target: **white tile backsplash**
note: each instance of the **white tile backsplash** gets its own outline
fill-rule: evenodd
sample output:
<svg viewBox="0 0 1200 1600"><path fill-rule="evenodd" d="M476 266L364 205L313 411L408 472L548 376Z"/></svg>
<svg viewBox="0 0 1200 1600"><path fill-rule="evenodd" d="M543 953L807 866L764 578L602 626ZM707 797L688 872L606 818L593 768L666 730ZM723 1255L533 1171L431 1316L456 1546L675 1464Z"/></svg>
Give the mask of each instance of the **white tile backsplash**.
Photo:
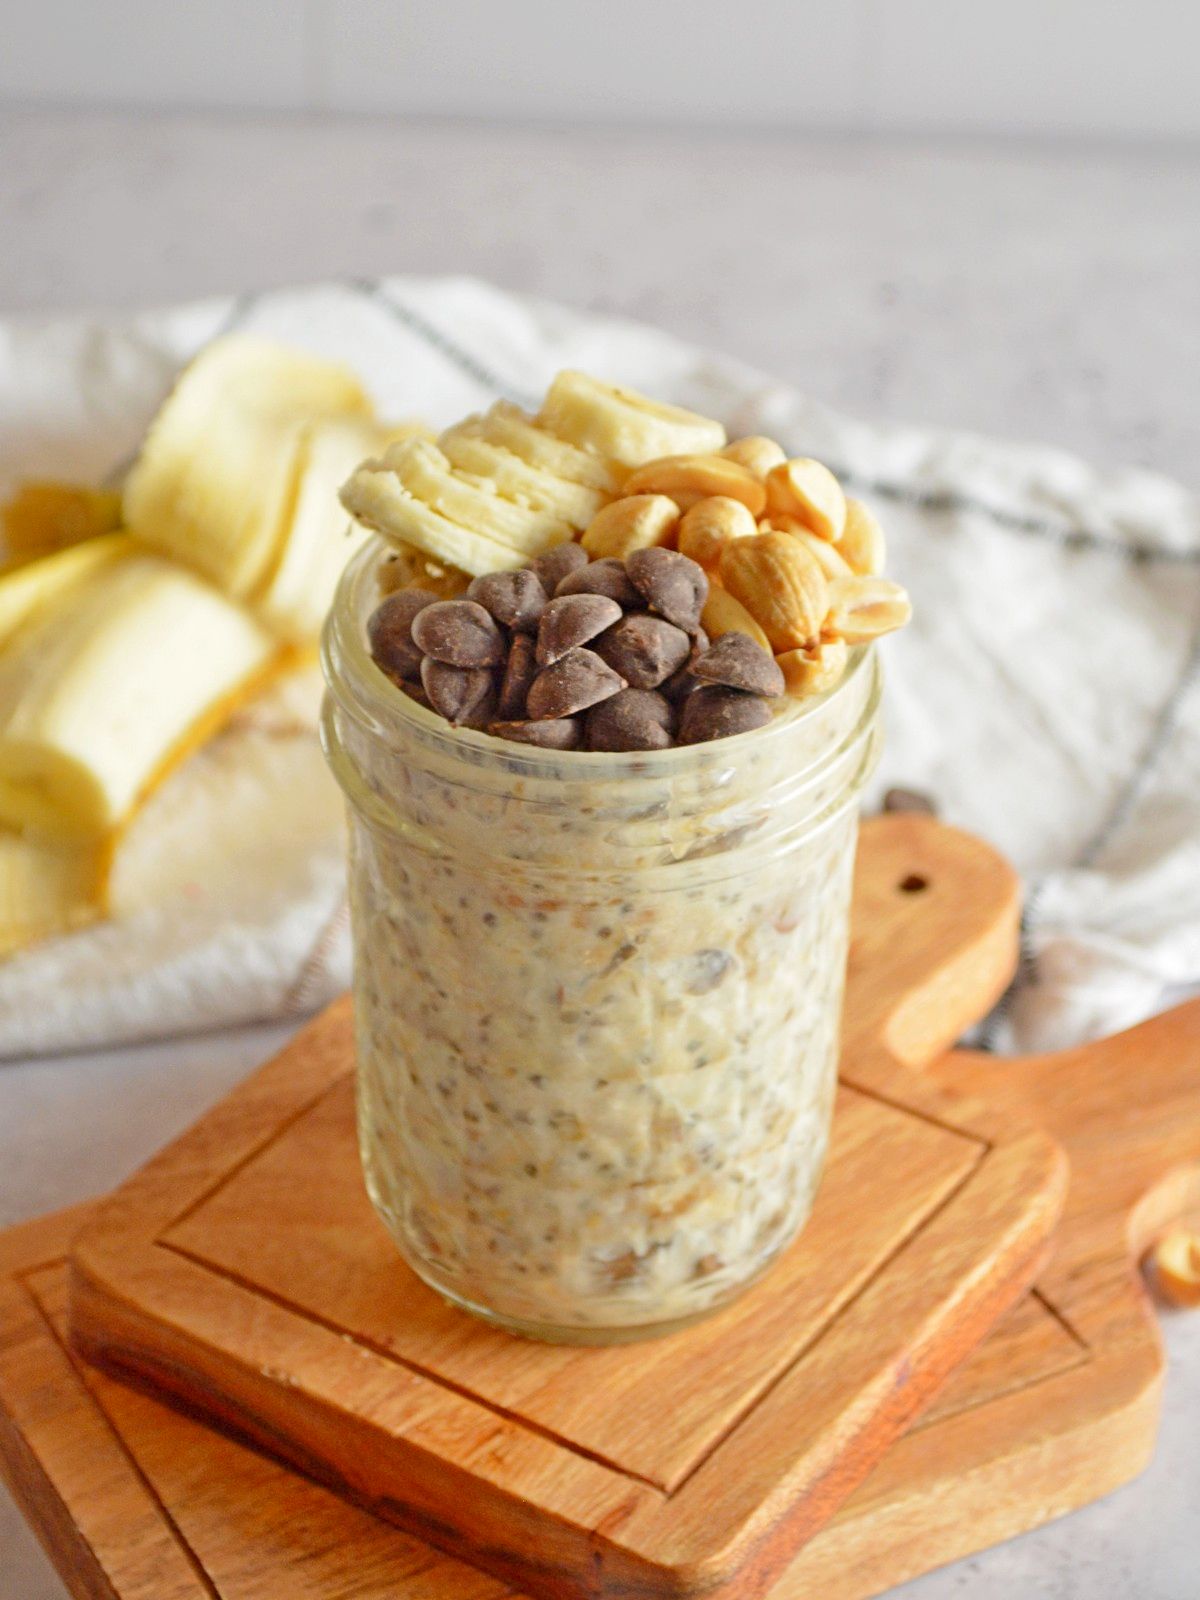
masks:
<svg viewBox="0 0 1200 1600"><path fill-rule="evenodd" d="M0 101L317 110L602 123L743 125L867 131L951 131L1185 138L1200 138L1200 3L1196 0L741 0L399 0L0 0Z"/></svg>

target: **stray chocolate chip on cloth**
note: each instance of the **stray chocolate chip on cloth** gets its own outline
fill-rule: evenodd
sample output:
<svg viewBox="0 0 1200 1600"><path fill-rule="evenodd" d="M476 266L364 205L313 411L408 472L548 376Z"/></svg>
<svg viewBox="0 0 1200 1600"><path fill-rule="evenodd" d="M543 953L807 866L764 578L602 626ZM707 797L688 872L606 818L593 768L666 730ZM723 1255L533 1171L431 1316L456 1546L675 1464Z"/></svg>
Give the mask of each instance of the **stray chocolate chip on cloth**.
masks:
<svg viewBox="0 0 1200 1600"><path fill-rule="evenodd" d="M558 751L641 752L725 738L763 726L771 719L768 701L784 693L783 675L770 654L744 632L728 631L711 643L700 622L710 582L701 565L676 551L656 546L592 560L578 543L566 540L519 570L490 572L474 578L464 598L443 600L425 589L397 590L381 603L369 620L366 634L374 661L409 696L451 723L520 744Z"/></svg>

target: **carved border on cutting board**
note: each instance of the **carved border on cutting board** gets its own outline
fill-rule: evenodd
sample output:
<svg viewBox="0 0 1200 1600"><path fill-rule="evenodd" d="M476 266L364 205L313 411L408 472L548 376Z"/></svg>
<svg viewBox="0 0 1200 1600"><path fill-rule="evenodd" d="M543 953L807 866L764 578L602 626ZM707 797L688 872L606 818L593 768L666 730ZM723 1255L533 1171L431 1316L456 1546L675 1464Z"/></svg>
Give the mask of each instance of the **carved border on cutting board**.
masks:
<svg viewBox="0 0 1200 1600"><path fill-rule="evenodd" d="M494 1400L469 1385L310 1308L301 1305L240 1272L168 1237L174 1229L194 1218L234 1180L279 1144L298 1123L343 1089L354 1069L338 1074L325 1087L287 1115L257 1146L244 1154L161 1227L150 1246L165 1251L312 1326L320 1328L456 1398L478 1405L496 1418L540 1438L554 1446L647 1487L665 1501L678 1494L723 1445L820 1344L878 1279L893 1270L903 1254L930 1224L979 1178L995 1143L974 1130L958 1126L839 1072L839 1087L900 1115L934 1128L975 1149L975 1158L967 1170L946 1188L933 1193L857 1287L842 1298L834 1297L819 1326L783 1364L750 1387L736 1411L679 1475L664 1483Z"/></svg>

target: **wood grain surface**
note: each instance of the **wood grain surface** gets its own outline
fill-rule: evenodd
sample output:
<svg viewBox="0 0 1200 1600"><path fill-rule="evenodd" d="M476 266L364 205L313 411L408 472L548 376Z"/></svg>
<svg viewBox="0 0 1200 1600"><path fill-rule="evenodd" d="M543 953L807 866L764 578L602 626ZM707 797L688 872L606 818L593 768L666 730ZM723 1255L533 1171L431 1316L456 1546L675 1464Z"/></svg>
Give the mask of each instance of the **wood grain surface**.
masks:
<svg viewBox="0 0 1200 1600"><path fill-rule="evenodd" d="M831 1161L810 1227L772 1274L728 1311L669 1339L608 1351L561 1349L518 1341L448 1310L400 1262L364 1198L352 1125L350 1015L343 1001L105 1203L72 1253L73 1336L92 1361L171 1395L426 1538L536 1592L635 1595L764 1593L1029 1283L1057 1214L1065 1181L1061 1154L1042 1132L1009 1111L949 1092L903 1065L933 1058L993 1001L1012 971L1016 881L995 853L925 817L884 818L866 827L860 854L839 1118Z"/></svg>
<svg viewBox="0 0 1200 1600"><path fill-rule="evenodd" d="M1067 1206L1043 1277L952 1376L923 1415L826 1526L815 1534L772 1590L772 1600L858 1600L1063 1514L1121 1485L1142 1468L1153 1448L1163 1370L1157 1327L1136 1266L1151 1238L1200 1206L1200 1001L1103 1043L1057 1056L1010 1063L954 1053L932 1069L939 1081L969 1080L1020 1111L1036 1110L1059 1129L1073 1169ZM75 1596L126 1600L351 1600L498 1600L508 1587L374 1518L285 1467L81 1363L67 1345L65 1252L83 1214L72 1213L0 1235L0 1468Z"/></svg>
<svg viewBox="0 0 1200 1600"><path fill-rule="evenodd" d="M1053 1256L1041 1279L942 1388L931 1406L783 1574L772 1596L856 1600L1064 1513L1118 1486L1141 1469L1153 1446L1163 1368L1157 1329L1135 1265L1145 1243L1200 1200L1200 1002L1087 1049L1018 1063L953 1053L932 1070L938 1083L964 1082L1022 1113L1036 1112L1057 1128L1071 1158L1071 1188ZM491 1600L504 1586L390 1528L283 1467L81 1364L66 1346L64 1253L83 1216L72 1213L0 1235L0 1466L75 1595L170 1600L179 1593L229 1600L410 1597L414 1600Z"/></svg>

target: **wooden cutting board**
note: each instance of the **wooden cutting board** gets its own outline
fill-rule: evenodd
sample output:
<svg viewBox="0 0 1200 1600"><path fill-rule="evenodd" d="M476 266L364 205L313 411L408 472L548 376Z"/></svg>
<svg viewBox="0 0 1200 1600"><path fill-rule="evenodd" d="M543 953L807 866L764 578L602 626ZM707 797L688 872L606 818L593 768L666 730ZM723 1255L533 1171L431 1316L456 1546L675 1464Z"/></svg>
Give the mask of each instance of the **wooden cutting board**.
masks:
<svg viewBox="0 0 1200 1600"><path fill-rule="evenodd" d="M72 1251L72 1333L85 1355L254 1440L383 1516L535 1594L765 1594L1031 1279L1059 1210L1065 1167L1054 1143L1009 1109L954 1095L910 1069L940 1053L996 996L1012 970L1016 882L992 851L923 817L892 817L867 826L860 855L842 1079L830 1164L810 1227L764 1282L721 1315L666 1340L614 1349L554 1348L514 1339L447 1308L403 1266L364 1197L354 1137L350 1016L342 1002L101 1206ZM1072 1361L1076 1351L1053 1318L1036 1313L1024 1337Z"/></svg>
<svg viewBox="0 0 1200 1600"><path fill-rule="evenodd" d="M772 1600L858 1600L1033 1527L1111 1491L1140 1471L1153 1449L1163 1362L1157 1330L1135 1263L1154 1234L1200 1208L1200 1001L1111 1040L1058 1056L1011 1062L952 1055L935 1068L941 1082L967 1076L1016 1109L1046 1116L1069 1150L1072 1172L1068 1201L1049 1265L1038 1284L1004 1319L835 1517L811 1539L772 1592ZM374 1518L254 1451L83 1365L68 1346L66 1250L84 1215L78 1211L0 1234L0 1468L72 1593L85 1600L490 1600L512 1592L502 1584Z"/></svg>
<svg viewBox="0 0 1200 1600"><path fill-rule="evenodd" d="M935 1068L941 1083L969 1074L1017 1111L1037 1111L1057 1127L1071 1157L1072 1184L1052 1260L1041 1280L954 1375L913 1430L897 1442L861 1488L805 1547L774 1590L773 1600L857 1600L1046 1521L1110 1491L1140 1471L1153 1447L1163 1362L1156 1329L1135 1265L1145 1241L1200 1203L1200 1002L1103 1043L1059 1056L1014 1062L951 1055ZM381 1523L256 1453L79 1364L66 1343L66 1247L83 1217L74 1213L0 1234L0 1468L75 1595L133 1600L280 1600L492 1600L504 1587Z"/></svg>

